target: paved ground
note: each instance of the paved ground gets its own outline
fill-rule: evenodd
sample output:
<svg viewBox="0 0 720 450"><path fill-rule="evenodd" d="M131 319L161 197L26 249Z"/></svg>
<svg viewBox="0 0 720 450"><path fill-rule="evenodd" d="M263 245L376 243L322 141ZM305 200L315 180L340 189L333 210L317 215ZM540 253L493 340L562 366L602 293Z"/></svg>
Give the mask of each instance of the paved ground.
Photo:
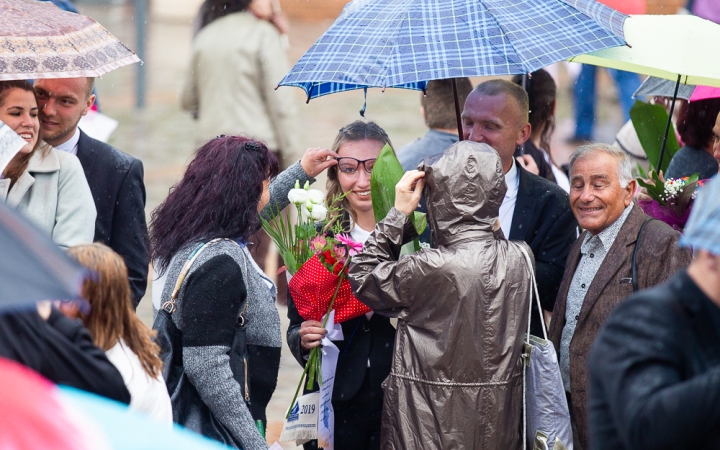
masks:
<svg viewBox="0 0 720 450"><path fill-rule="evenodd" d="M97 85L103 112L120 121L120 125L111 138L110 144L144 161L148 220L152 211L166 196L170 187L179 180L193 153L193 121L180 109L178 97L189 56L191 29L189 24L154 21L148 23L148 54L146 61L149 82L147 107L141 112L134 108L135 66L119 69L98 80ZM329 147L338 129L358 118L363 99L361 91L333 95L314 100L306 105L302 90L283 87L298 99L299 123L297 140L301 147ZM384 93L374 89L368 93L366 117L377 122L385 128L397 149L423 134L426 130L419 114L420 96L419 92L389 89ZM292 398L301 373L300 368L284 345L278 387L268 409L268 439L271 443L279 436L283 415ZM81 12L95 18L131 48L135 48L134 12L132 7L119 4L101 7L78 2ZM558 125L552 145L557 161L565 162L572 150L563 142L574 130L570 119L569 90L566 73L560 68L561 83L557 113ZM294 63L332 22L295 23L291 27L289 61ZM611 141L614 132L621 124L612 118L617 115L613 88L601 88L600 121L597 133L600 140ZM138 309L141 318L149 325L152 321L150 298L152 287L148 286L148 293ZM286 309L279 306L284 331L287 326ZM287 444L283 448L297 448Z"/></svg>

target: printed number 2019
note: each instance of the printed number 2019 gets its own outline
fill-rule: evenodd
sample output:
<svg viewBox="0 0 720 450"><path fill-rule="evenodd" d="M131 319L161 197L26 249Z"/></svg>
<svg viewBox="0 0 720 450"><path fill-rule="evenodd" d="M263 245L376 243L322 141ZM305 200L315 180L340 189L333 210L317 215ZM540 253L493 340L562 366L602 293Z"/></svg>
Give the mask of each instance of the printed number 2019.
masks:
<svg viewBox="0 0 720 450"><path fill-rule="evenodd" d="M309 405L302 405L302 410L301 414L313 414L315 411L315 405L313 404Z"/></svg>

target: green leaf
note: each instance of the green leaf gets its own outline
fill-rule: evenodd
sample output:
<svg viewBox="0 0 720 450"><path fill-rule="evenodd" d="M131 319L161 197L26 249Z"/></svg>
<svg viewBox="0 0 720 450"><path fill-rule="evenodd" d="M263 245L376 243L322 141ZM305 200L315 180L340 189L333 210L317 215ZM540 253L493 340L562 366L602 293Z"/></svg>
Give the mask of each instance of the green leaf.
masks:
<svg viewBox="0 0 720 450"><path fill-rule="evenodd" d="M395 198L395 187L405 173L397 158L389 145L386 144L381 151L373 167L371 178L371 195L374 214L376 222L383 220L389 211L394 206Z"/></svg>
<svg viewBox="0 0 720 450"><path fill-rule="evenodd" d="M657 165L668 119L668 115L664 107L660 105L653 105L637 100L630 111L630 117L644 151L649 160L652 165ZM665 172L671 159L680 147L677 141L674 130L671 126L669 130L664 157L662 165L659 169Z"/></svg>
<svg viewBox="0 0 720 450"><path fill-rule="evenodd" d="M426 214L421 212L415 211L412 216L412 220L415 228L418 234L422 234L425 229L426 229L427 225L427 219Z"/></svg>
<svg viewBox="0 0 720 450"><path fill-rule="evenodd" d="M390 146L386 144L381 151L373 167L371 178L371 194L374 214L376 222L383 220L394 205L395 201L395 186L403 176L405 172L395 154ZM424 231L427 225L427 221L424 213L413 212L411 219L419 235Z"/></svg>

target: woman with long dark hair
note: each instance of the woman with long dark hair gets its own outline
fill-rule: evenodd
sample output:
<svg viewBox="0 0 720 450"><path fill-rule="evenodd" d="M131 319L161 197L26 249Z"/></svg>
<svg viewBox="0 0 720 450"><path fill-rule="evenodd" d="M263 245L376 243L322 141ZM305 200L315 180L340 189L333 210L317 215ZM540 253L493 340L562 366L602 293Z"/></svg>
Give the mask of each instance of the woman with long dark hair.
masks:
<svg viewBox="0 0 720 450"><path fill-rule="evenodd" d="M363 449L379 449L383 392L380 384L389 374L393 350L395 331L388 318L370 312L359 317L341 323L344 340L335 342L340 351L334 384L332 401L335 417L335 448L346 450ZM340 219L344 229L357 242L364 243L375 227L375 219L370 192L370 174L376 159L384 145L392 145L386 132L374 122L356 121L342 128L335 139L332 148L338 155L338 164L328 170L326 187L328 204L339 195L347 193L341 205ZM320 322L312 320L305 321L297 311L293 299L288 294L288 316L290 323L287 333L288 346L299 363L304 366L311 349L319 346L325 333ZM317 449L317 441L312 441L304 445L306 450Z"/></svg>
<svg viewBox="0 0 720 450"><path fill-rule="evenodd" d="M75 155L56 150L42 140L38 116L38 107L33 86L26 80L0 81L0 120L22 137L28 143L12 159L0 174L0 199L19 212L48 234L59 247L65 249L78 244L91 243L94 236L96 211L94 202L80 162Z"/></svg>
<svg viewBox="0 0 720 450"><path fill-rule="evenodd" d="M153 283L153 289L162 290L161 301L153 304L155 310L169 300L184 267L189 261L189 271L184 273L172 320L182 333L182 361L187 378L211 413L229 432L235 446L248 450L268 448L256 425L257 420L266 425L265 409L275 389L279 369L281 340L279 315L275 305L275 285L257 266L248 252L247 242L260 228L260 214L271 215L288 204L287 194L298 179L302 184L335 163L335 153L321 149L309 149L301 160L278 175L278 161L264 143L242 136L220 136L201 147L189 165L181 181L174 186L166 200L152 214L150 232L153 260L161 277ZM233 348L236 322L241 314L245 324L248 354L247 390L239 385L230 364L230 353L239 349ZM174 419L188 428L203 434L205 424L187 416L180 406L173 404ZM244 393L250 393L247 403Z"/></svg>
<svg viewBox="0 0 720 450"><path fill-rule="evenodd" d="M529 121L531 125L531 136L523 145L523 154L516 153L517 157L527 156L531 157L537 166L537 175L557 184L568 193L570 187L568 178L555 163L552 156L550 144L555 128L556 90L556 84L551 75L543 69L534 72L527 77L526 84L526 91L528 95L530 108ZM512 80L515 84L522 85L522 75L515 75Z"/></svg>
<svg viewBox="0 0 720 450"><path fill-rule="evenodd" d="M172 424L171 404L167 389L161 374L162 362L159 356L159 347L153 340L155 333L144 324L135 313L132 302L126 266L121 256L108 247L100 243L72 247L68 251L68 255L82 266L92 271L95 276L85 279L81 294L89 304L89 310L85 313L78 311L77 314L91 334L96 345L106 352L107 357L120 372L131 395L130 408L144 412L160 422Z"/></svg>

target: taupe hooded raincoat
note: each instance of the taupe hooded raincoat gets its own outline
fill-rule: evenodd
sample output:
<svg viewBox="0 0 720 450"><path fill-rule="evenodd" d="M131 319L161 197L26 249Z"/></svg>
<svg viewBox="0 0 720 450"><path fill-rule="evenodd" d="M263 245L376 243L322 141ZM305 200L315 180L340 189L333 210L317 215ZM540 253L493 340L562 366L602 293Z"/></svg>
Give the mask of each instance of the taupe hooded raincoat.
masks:
<svg viewBox="0 0 720 450"><path fill-rule="evenodd" d="M439 159L432 157L425 160L428 219L437 249L426 249L398 260L401 243L408 238L408 218L395 208L379 223L359 254L353 257L348 274L356 296L376 312L399 319L391 372L386 382L382 424L382 449L442 449L507 450L520 448L521 444L523 336L527 327L530 288L529 270L520 249L530 250L525 243L505 241L501 230L492 232L506 189L501 163L496 152L490 146L465 141L448 148Z"/></svg>

